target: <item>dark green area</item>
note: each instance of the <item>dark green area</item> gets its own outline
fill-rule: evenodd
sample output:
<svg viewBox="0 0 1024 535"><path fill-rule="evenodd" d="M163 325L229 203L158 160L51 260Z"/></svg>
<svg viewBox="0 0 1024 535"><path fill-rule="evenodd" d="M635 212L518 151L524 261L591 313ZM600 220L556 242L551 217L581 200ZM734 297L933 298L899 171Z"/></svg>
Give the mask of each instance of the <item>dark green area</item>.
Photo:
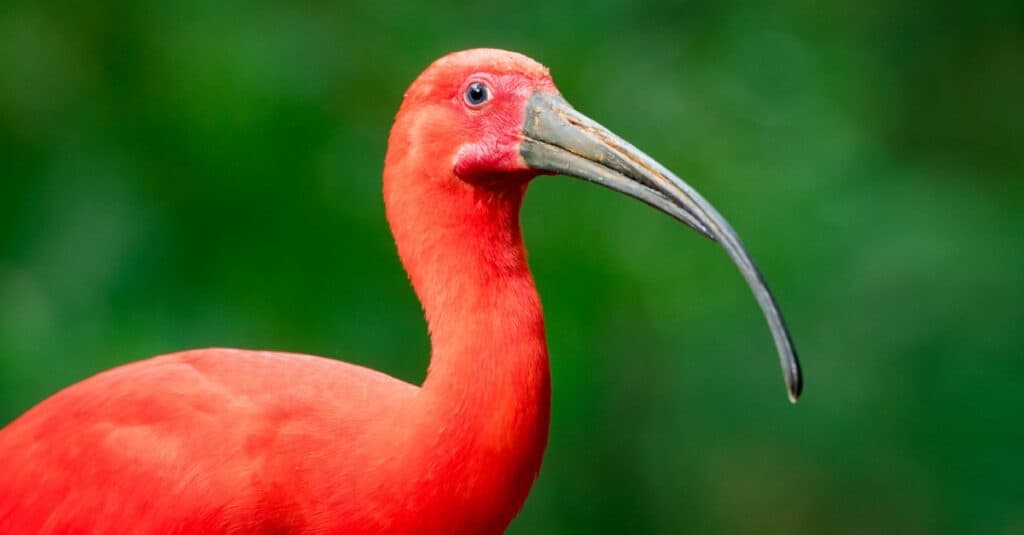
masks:
<svg viewBox="0 0 1024 535"><path fill-rule="evenodd" d="M540 479L510 533L1024 533L1024 141L1024 5L1020 1L900 3L868 0L847 8L794 0L761 7L731 2L639 3L601 0L573 5L538 1L355 5L319 2L6 2L0 13L0 422L6 422L59 388L111 366L163 352L210 345L276 349L339 356L419 382L429 348L419 309L396 259L380 199L380 171L390 122L408 83L432 60L448 51L482 45L520 50L548 65L567 99L689 180L731 220L764 270L789 320L807 375L805 398L794 407L786 401L773 347L754 300L724 253L686 228L634 201L577 181L544 177L532 187L522 216L533 267L546 305L554 381L551 442Z"/></svg>

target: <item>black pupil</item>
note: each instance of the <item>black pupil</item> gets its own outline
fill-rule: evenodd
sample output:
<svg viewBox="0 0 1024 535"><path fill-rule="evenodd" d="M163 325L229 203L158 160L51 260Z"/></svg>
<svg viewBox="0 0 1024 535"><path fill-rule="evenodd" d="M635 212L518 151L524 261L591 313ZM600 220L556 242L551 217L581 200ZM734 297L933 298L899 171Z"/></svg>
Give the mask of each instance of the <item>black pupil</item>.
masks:
<svg viewBox="0 0 1024 535"><path fill-rule="evenodd" d="M466 92L466 99L469 104L474 105L479 105L486 101L488 97L488 90L482 83L473 83L468 88Z"/></svg>

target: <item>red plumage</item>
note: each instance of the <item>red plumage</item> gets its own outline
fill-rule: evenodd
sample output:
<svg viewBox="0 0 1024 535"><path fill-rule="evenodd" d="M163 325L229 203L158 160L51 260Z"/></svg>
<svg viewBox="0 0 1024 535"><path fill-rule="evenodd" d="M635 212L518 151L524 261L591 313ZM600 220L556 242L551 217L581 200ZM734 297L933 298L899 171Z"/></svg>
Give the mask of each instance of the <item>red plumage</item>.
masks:
<svg viewBox="0 0 1024 535"><path fill-rule="evenodd" d="M440 533L500 533L520 508L537 473L547 437L550 390L543 320L520 236L517 212L531 172L517 153L527 97L538 88L554 90L545 68L523 56L503 51L477 50L449 55L430 66L409 89L392 131L384 174L384 198L400 256L424 308L431 333L431 368L421 388L371 370L328 359L290 354L210 349L163 356L109 370L53 395L0 431L0 534L74 533ZM486 115L466 107L461 97L468 76L486 79L502 95Z"/></svg>
<svg viewBox="0 0 1024 535"><path fill-rule="evenodd" d="M368 369L318 357L232 350L204 350L159 357L105 372L56 394L0 431L0 535L74 532L199 533L489 534L502 532L522 505L539 469L548 434L550 395L549 365L540 302L526 260L519 223L520 206L529 181L539 173L566 173L632 196L676 218L722 246L750 285L774 336L790 398L794 402L803 388L799 363L782 315L758 268L727 221L691 187L642 152L569 106L558 93L545 68L522 55L498 50L472 50L449 55L432 64L408 89L391 131L384 170L384 201L398 253L424 309L432 346L429 372L420 388Z"/></svg>

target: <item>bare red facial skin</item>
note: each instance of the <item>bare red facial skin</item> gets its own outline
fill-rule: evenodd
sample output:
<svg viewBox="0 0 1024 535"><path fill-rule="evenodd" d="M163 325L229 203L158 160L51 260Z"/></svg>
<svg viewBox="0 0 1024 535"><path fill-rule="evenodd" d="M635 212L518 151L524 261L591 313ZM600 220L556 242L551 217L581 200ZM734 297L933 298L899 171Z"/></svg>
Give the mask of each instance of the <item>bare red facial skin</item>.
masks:
<svg viewBox="0 0 1024 535"><path fill-rule="evenodd" d="M428 147L432 159L447 158L451 163L450 171L456 178L471 184L490 187L519 184L539 174L523 161L519 149L527 105L531 95L539 91L558 93L546 67L525 56L515 54L489 55L487 50L462 53L446 57L430 66L413 85L407 94L402 108L415 109L418 117L412 121L418 131L420 147ZM478 106L466 101L466 90L474 83L484 84L490 97ZM434 142L423 143L424 138Z"/></svg>
<svg viewBox="0 0 1024 535"><path fill-rule="evenodd" d="M455 105L463 108L464 124L471 140L464 141L457 155L454 169L456 176L470 182L533 177L537 173L529 168L520 156L519 143L521 139L526 106L531 95L537 91L547 89L546 84L541 84L517 74L495 75L488 73L477 73L469 76L464 89L454 97ZM466 102L466 93L474 82L487 87L491 97L481 105L474 107Z"/></svg>

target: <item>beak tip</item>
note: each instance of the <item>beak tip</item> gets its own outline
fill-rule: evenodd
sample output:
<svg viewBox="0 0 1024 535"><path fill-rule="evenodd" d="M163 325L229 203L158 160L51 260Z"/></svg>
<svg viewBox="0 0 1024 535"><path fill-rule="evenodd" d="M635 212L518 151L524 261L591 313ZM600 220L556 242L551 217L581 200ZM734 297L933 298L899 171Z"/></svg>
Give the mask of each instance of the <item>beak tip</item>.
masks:
<svg viewBox="0 0 1024 535"><path fill-rule="evenodd" d="M802 378L798 373L792 380L787 382L787 391L789 400L792 404L796 404L802 393L803 385Z"/></svg>

